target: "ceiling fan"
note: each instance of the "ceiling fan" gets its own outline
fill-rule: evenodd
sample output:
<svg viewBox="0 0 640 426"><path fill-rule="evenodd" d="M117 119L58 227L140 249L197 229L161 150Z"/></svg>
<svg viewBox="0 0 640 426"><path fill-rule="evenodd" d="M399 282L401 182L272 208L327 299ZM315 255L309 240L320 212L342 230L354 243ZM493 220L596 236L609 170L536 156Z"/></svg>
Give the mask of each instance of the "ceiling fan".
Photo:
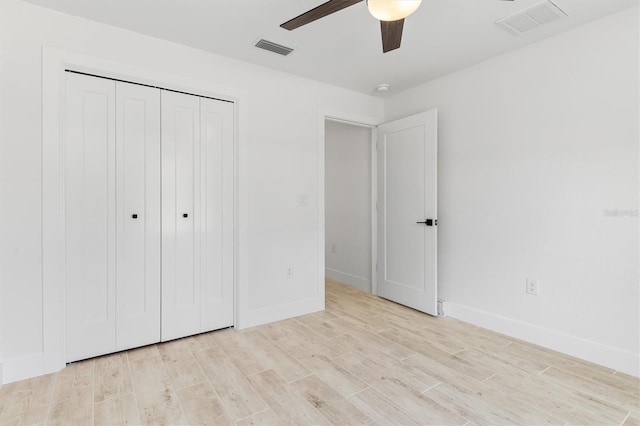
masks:
<svg viewBox="0 0 640 426"><path fill-rule="evenodd" d="M399 48L401 44L402 35L405 18L417 10L421 3L421 0L367 0L366 3L370 13L380 21L382 38L383 54ZM362 0L330 0L280 25L284 29L291 30L295 29L324 17L361 2Z"/></svg>

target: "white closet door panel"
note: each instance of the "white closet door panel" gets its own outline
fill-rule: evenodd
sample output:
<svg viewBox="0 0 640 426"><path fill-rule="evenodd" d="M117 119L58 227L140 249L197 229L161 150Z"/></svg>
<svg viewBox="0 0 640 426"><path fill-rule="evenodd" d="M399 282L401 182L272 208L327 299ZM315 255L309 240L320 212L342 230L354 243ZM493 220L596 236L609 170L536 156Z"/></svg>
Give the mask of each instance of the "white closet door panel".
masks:
<svg viewBox="0 0 640 426"><path fill-rule="evenodd" d="M115 351L115 131L115 83L109 80L68 73L66 77L66 128L64 154L65 158L65 241L67 361L73 361Z"/></svg>
<svg viewBox="0 0 640 426"><path fill-rule="evenodd" d="M200 318L201 314L200 259L200 206L200 149L199 97L173 92L161 91L162 101L162 341L199 333L201 329Z"/></svg>
<svg viewBox="0 0 640 426"><path fill-rule="evenodd" d="M233 150L234 130L233 103L201 98L201 161L203 173L201 217L202 239L202 318L203 332L233 326L233 311L234 305L233 282L233 175L234 154Z"/></svg>
<svg viewBox="0 0 640 426"><path fill-rule="evenodd" d="M160 268L160 89L119 82L116 86L116 122L117 136L116 140L117 188L117 282L116 349L121 350L153 343L160 341L160 315L161 293Z"/></svg>

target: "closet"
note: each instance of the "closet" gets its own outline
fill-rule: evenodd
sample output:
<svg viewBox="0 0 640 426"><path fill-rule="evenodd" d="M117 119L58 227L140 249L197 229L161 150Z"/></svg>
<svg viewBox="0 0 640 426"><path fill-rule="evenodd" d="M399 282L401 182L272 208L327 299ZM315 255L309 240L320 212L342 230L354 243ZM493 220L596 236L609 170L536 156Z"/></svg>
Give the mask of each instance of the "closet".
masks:
<svg viewBox="0 0 640 426"><path fill-rule="evenodd" d="M233 325L233 104L229 102L98 77L68 72L66 78L64 153L64 188L66 344L66 358L68 362L226 327Z"/></svg>

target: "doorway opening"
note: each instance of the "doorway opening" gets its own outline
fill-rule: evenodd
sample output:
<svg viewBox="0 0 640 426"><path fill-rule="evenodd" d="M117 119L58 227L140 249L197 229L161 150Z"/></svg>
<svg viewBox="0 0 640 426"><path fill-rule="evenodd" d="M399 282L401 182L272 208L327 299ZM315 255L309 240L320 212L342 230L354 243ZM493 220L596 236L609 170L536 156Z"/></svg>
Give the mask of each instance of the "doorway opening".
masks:
<svg viewBox="0 0 640 426"><path fill-rule="evenodd" d="M327 279L347 284L375 294L375 257L374 253L375 239L374 227L375 221L375 152L374 127L365 125L334 120L327 118L325 124L325 275Z"/></svg>

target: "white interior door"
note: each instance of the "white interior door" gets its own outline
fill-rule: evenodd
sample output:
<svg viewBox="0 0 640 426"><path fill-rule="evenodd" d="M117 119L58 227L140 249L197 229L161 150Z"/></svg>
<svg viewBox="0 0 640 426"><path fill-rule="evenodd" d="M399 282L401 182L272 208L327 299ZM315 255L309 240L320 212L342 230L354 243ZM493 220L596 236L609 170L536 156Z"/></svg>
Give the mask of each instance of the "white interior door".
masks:
<svg viewBox="0 0 640 426"><path fill-rule="evenodd" d="M437 113L435 109L426 112L384 124L378 127L378 263L377 292L380 296L432 315L437 315L437 126Z"/></svg>
<svg viewBox="0 0 640 426"><path fill-rule="evenodd" d="M162 321L161 341L164 341L199 333L201 329L201 273L200 256L201 246L200 235L201 215L200 196L200 106L199 98L195 96L162 90L161 94L162 108Z"/></svg>
<svg viewBox="0 0 640 426"><path fill-rule="evenodd" d="M160 340L160 315L161 293L160 266L160 89L121 82L116 82L116 204L117 208L116 235L117 255L116 268L116 351L154 343Z"/></svg>
<svg viewBox="0 0 640 426"><path fill-rule="evenodd" d="M200 219L202 260L201 264L202 332L233 326L234 289L233 282L233 220L234 208L233 204L234 154L233 148L234 132L234 108L233 103L204 98L200 98L201 149L201 166L202 174Z"/></svg>
<svg viewBox="0 0 640 426"><path fill-rule="evenodd" d="M65 256L66 294L66 358L68 362L87 358L115 351L115 293L116 271L115 216L116 212L115 185L115 81L68 73L66 77L66 117L64 155L65 163Z"/></svg>

